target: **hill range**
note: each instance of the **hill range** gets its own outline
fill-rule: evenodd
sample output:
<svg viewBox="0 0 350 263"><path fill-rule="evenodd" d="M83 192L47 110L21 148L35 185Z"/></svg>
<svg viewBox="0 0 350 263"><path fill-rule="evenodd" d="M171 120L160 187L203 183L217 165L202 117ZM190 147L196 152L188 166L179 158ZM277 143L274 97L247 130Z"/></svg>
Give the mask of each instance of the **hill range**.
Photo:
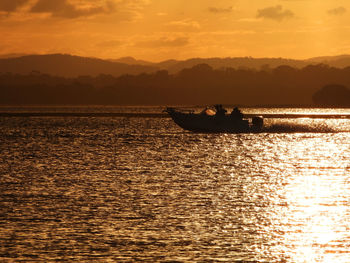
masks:
<svg viewBox="0 0 350 263"><path fill-rule="evenodd" d="M0 59L0 105L209 105L218 103L230 105L274 105L350 107L350 56L346 55L334 57L321 57L304 60L295 60L279 58L195 58L181 61L171 60L155 63L139 60L129 57L122 58L114 61L60 54L32 55L6 58Z"/></svg>
<svg viewBox="0 0 350 263"><path fill-rule="evenodd" d="M207 64L214 69L231 68L246 68L259 70L262 69L272 69L282 65L285 65L296 68L302 68L311 64L325 64L331 67L344 68L350 66L350 55L344 55L329 57L319 57L302 60L279 58L254 58L250 57L220 58L193 58L185 60L168 60L155 63L142 60L137 60L131 57L126 57L118 59L110 60L61 54L33 55L11 54L7 56L5 55L0 56L0 73L30 74L34 72L64 77L95 76L102 74L111 75L115 77L127 74L132 75L155 72L161 70L166 70L171 74L175 74L186 68L190 68L199 64Z"/></svg>

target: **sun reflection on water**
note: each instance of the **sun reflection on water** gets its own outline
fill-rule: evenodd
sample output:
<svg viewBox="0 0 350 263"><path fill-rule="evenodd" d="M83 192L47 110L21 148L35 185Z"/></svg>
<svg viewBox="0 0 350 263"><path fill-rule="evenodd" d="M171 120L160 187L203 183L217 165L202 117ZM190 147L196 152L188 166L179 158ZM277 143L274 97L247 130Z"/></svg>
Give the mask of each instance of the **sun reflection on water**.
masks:
<svg viewBox="0 0 350 263"><path fill-rule="evenodd" d="M345 194L349 189L347 182L346 175L341 158L342 149L336 144L329 142L327 149L321 149L316 145L314 140L312 145L307 145L306 141L303 141L303 145L297 145L295 152L299 160L303 160L303 163L299 163L295 165L298 172L288 176L288 183L284 189L284 196L288 205L283 215L282 223L285 254L294 262L350 262L349 254L349 249L342 246L344 240L350 238L345 234L349 224L348 220L349 214L348 201ZM339 163L335 163L333 158L333 163L329 162L326 158L319 160L320 151L322 151L322 156L338 156ZM327 171L320 174L320 168Z"/></svg>
<svg viewBox="0 0 350 263"><path fill-rule="evenodd" d="M4 173L0 177L0 200L4 205L0 209L0 222L4 225L0 229L0 258L9 262L52 262L56 261L103 262L281 262L289 263L312 262L350 262L350 150L349 132L332 132L289 129L285 132L250 134L196 134L184 132L169 120L146 118L11 118L1 122L0 129L0 170ZM298 121L310 125L305 119Z"/></svg>

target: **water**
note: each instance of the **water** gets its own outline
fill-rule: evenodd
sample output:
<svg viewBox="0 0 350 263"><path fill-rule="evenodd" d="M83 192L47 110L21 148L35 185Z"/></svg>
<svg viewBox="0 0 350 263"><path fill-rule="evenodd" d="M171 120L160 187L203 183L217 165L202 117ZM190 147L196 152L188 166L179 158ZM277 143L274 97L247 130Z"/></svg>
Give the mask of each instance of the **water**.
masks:
<svg viewBox="0 0 350 263"><path fill-rule="evenodd" d="M169 119L149 118L109 118L41 117L23 118L0 118L0 262L54 262L58 261L97 262L325 262L350 262L350 120L269 120L266 125L276 131L257 134L195 134L183 131Z"/></svg>

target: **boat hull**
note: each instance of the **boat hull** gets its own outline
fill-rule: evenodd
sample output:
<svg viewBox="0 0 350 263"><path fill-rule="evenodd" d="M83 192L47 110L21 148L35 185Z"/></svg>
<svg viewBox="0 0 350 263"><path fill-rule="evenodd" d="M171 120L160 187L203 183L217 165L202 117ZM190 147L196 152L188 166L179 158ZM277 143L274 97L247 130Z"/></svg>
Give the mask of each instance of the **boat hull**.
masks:
<svg viewBox="0 0 350 263"><path fill-rule="evenodd" d="M248 120L242 119L235 119L228 115L220 116L209 116L205 114L186 113L176 110L172 108L169 108L166 110L175 123L182 128L189 131L203 133L243 133L256 132L258 131L257 127L251 126Z"/></svg>

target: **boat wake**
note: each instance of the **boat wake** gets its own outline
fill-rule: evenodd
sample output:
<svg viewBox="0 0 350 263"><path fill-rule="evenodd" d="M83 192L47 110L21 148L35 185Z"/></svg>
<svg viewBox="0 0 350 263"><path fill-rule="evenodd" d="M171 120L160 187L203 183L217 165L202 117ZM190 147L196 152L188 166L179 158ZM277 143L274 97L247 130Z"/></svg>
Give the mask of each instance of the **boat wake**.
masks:
<svg viewBox="0 0 350 263"><path fill-rule="evenodd" d="M291 123L279 123L277 124L275 123L270 125L266 125L262 130L262 132L271 133L332 133L345 132L347 131L339 130L335 129L326 125L315 125L317 126L312 125Z"/></svg>

